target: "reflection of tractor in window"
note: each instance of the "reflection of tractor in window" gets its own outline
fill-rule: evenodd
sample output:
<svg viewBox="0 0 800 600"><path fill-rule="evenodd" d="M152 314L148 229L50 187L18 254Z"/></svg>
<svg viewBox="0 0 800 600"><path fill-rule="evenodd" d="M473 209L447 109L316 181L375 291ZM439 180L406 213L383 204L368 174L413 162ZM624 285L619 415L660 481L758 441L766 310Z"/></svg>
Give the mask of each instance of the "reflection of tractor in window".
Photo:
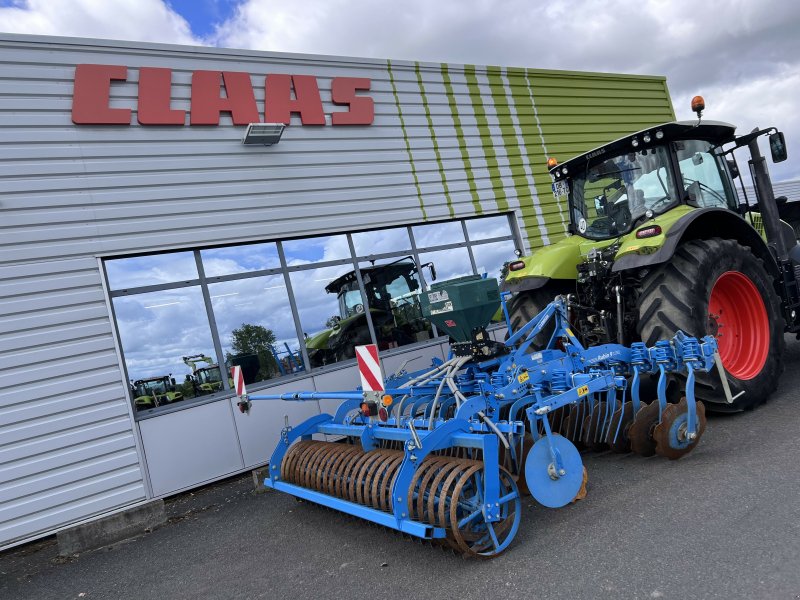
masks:
<svg viewBox="0 0 800 600"><path fill-rule="evenodd" d="M420 308L419 299L420 284L416 276L419 270L411 257L405 257L390 263L360 268L372 321L381 350L430 338L430 326L423 318ZM330 319L331 328L306 338L306 345L312 367L355 357L354 346L371 342L364 306L355 271L350 271L329 283L325 288L327 293L336 294L339 302L339 314ZM426 263L431 271L431 278L435 280L435 271L432 263Z"/></svg>
<svg viewBox="0 0 800 600"><path fill-rule="evenodd" d="M153 408L180 401L184 399L183 393L176 390L176 380L169 375L161 376L138 380L131 382L131 390L134 397L134 404L137 411Z"/></svg>
<svg viewBox="0 0 800 600"><path fill-rule="evenodd" d="M223 384L220 369L212 358L201 354L196 355L182 357L184 363L192 369L192 375L187 375L186 379L193 383L195 395L209 394L223 389ZM197 368L199 363L206 363L208 366Z"/></svg>

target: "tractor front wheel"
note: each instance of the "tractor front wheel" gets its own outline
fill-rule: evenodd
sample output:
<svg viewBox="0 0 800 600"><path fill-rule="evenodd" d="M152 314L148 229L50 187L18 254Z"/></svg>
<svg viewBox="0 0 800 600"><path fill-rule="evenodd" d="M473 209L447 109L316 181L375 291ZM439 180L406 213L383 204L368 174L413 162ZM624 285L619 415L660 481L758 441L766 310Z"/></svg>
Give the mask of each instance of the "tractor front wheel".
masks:
<svg viewBox="0 0 800 600"><path fill-rule="evenodd" d="M714 238L706 240L693 240L681 245L670 261L647 276L643 282L640 298L638 330L642 340L650 347L657 341L670 338L679 330L697 337L711 335L715 337L733 395L743 392L731 405L726 402L720 378L716 369L697 376L696 395L712 410L727 412L751 409L764 402L777 387L779 377L783 370L784 328L779 299L761 260L755 257L749 249L732 240Z"/></svg>

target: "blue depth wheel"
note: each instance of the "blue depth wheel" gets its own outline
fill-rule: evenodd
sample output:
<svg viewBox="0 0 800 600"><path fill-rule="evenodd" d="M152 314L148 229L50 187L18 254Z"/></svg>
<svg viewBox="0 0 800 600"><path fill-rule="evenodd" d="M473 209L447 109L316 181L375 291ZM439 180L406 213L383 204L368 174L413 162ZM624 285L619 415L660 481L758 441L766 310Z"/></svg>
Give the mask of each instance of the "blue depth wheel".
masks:
<svg viewBox="0 0 800 600"><path fill-rule="evenodd" d="M579 451L572 442L559 435L554 435L549 437L542 437L534 445L528 453L525 466L525 476L527 485L533 497L544 506L552 508L560 508L571 502L576 496L580 490L583 482L583 466ZM560 457L563 474L559 473L555 465L550 450L550 442L555 451Z"/></svg>

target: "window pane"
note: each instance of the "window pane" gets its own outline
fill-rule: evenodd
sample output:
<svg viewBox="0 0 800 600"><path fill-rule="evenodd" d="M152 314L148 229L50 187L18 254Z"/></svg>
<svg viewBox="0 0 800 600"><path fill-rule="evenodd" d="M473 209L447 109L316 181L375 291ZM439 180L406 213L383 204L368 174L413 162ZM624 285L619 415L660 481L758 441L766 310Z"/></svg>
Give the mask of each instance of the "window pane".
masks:
<svg viewBox="0 0 800 600"><path fill-rule="evenodd" d="M684 186L684 196L690 205L702 208L711 207L718 207L735 209L736 205L733 199L728 197L725 184L726 176L720 161L713 153L713 146L709 142L689 140L675 143L679 164Z"/></svg>
<svg viewBox="0 0 800 600"><path fill-rule="evenodd" d="M512 233L509 225L509 221L506 215L475 219L466 220L468 235L471 241L489 239L508 236Z"/></svg>
<svg viewBox="0 0 800 600"><path fill-rule="evenodd" d="M381 254L393 252L411 252L410 238L406 227L374 231L354 233L352 237L357 256L368 256L374 254Z"/></svg>
<svg viewBox="0 0 800 600"><path fill-rule="evenodd" d="M327 267L294 272L290 274L301 325L306 336L305 341L312 367L320 366L355 357L354 346L371 342L360 294L352 267L344 266Z"/></svg>
<svg viewBox="0 0 800 600"><path fill-rule="evenodd" d="M473 274L468 252L465 246L464 247L425 253L420 254L420 261L424 264L432 262L436 271L437 281L442 281L462 276ZM428 285L432 283L429 270L425 269L423 274Z"/></svg>
<svg viewBox="0 0 800 600"><path fill-rule="evenodd" d="M489 277L494 277L499 281L503 264L516 258L514 251L515 250L513 241L509 240L505 241L476 245L472 247L477 269L479 274L487 273Z"/></svg>
<svg viewBox="0 0 800 600"><path fill-rule="evenodd" d="M269 243L257 244L202 250L201 255L206 276L212 277L245 272L281 268L276 243Z"/></svg>
<svg viewBox="0 0 800 600"><path fill-rule="evenodd" d="M350 253L346 235L337 235L286 241L282 244L288 266L350 258Z"/></svg>
<svg viewBox="0 0 800 600"><path fill-rule="evenodd" d="M301 370L303 365L287 293L282 274L209 284L209 288L214 314L226 360L226 367L239 364L247 384L265 380Z"/></svg>
<svg viewBox="0 0 800 600"><path fill-rule="evenodd" d="M193 280L198 278L197 268L193 252L178 252L109 260L104 262L108 277L110 289L115 290L125 289L142 286Z"/></svg>
<svg viewBox="0 0 800 600"><path fill-rule="evenodd" d="M423 318L419 298L421 287L417 267L411 258L381 262L374 265L368 262L361 263L362 277L380 351L393 348L432 338L432 330L429 322Z"/></svg>
<svg viewBox="0 0 800 600"><path fill-rule="evenodd" d="M436 223L426 225L414 226L412 231L417 248L423 248L465 242L462 226L460 221L454 221L450 222Z"/></svg>
<svg viewBox="0 0 800 600"><path fill-rule="evenodd" d="M190 398L222 390L221 374L215 358L209 324L200 288L196 286L114 298L113 303L136 410L142 411L178 402L185 402ZM184 361L184 357L196 357L193 363Z"/></svg>

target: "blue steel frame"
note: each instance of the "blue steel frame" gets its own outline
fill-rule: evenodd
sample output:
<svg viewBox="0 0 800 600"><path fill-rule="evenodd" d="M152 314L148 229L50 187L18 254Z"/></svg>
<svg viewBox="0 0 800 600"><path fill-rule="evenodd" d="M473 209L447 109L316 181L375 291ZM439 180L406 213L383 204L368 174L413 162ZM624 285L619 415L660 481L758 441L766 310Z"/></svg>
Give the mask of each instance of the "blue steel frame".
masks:
<svg viewBox="0 0 800 600"><path fill-rule="evenodd" d="M568 473L559 448L572 452L571 442L561 437L556 445L547 415L560 407L581 405L592 411L599 395L605 394L608 407L615 406L617 394L627 388L630 377L634 411L640 407L639 384L642 373L658 374L659 417L666 405L666 380L669 373L685 372L687 376L687 432L695 433L697 425L693 388L695 372L711 370L717 345L709 335L700 342L679 332L672 340L660 341L652 349L639 342L629 348L615 343L585 349L568 326L566 300L558 298L506 340L507 353L483 362L450 356L447 362L434 362L432 370L395 374L387 380L388 411L391 416L384 422L360 414L359 407L368 394L359 390L344 392L298 392L276 395L249 395L241 399L249 409L251 400L312 401L322 399L343 400L334 415L324 414L315 416L294 427L286 427L270 459L269 475L264 485L418 537L430 539L445 537L445 529L410 519L407 513L409 487L416 469L431 452L456 447L482 450L484 463L483 516L486 524L500 520L503 504L515 499L512 493L500 498L499 467L499 445L507 447L514 465L520 466L525 423L520 417L523 411L534 437L546 439L549 451L542 463L525 468L546 469L552 482L566 476L574 482L578 467L582 478L582 462L572 460ZM382 440L403 442L404 456L392 489L392 514L333 497L280 480L280 464L293 441L311 439L315 433L359 439L365 453L379 447ZM551 319L556 321L553 335L544 351L529 352L530 345ZM566 503L557 490L548 491L546 485L533 493L544 505L560 506ZM607 435L611 422L611 411L607 408L600 430ZM455 418L444 418L455 403ZM507 408L507 418L499 421L498 416Z"/></svg>

